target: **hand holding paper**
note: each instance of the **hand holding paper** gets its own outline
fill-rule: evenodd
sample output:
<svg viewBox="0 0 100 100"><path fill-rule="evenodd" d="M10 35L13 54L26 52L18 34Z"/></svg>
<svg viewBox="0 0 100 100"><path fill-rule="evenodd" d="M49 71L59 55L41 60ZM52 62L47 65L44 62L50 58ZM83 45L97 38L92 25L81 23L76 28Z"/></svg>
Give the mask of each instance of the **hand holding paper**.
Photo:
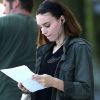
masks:
<svg viewBox="0 0 100 100"><path fill-rule="evenodd" d="M11 78L19 83L21 82L24 86L25 87L31 92L34 92L38 90L44 89L46 87L44 87L36 81L34 80L32 80L32 75L34 75L34 73L33 72L29 70L29 68L24 65L22 66L17 67L6 69L4 69L0 70L2 72Z"/></svg>

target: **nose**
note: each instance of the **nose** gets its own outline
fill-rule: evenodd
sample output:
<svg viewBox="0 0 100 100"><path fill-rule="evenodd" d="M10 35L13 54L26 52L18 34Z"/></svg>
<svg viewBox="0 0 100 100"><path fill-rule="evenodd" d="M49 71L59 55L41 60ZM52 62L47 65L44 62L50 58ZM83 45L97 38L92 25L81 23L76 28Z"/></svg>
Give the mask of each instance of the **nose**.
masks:
<svg viewBox="0 0 100 100"><path fill-rule="evenodd" d="M45 28L41 28L42 34L45 34L43 35L47 34L47 29Z"/></svg>

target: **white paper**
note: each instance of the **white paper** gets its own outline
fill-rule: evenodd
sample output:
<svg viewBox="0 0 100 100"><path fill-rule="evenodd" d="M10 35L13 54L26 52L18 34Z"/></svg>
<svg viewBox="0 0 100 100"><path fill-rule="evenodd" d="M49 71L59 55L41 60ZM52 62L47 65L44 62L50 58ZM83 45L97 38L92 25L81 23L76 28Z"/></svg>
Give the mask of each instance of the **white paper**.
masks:
<svg viewBox="0 0 100 100"><path fill-rule="evenodd" d="M34 74L27 66L23 65L24 66L13 67L15 68L4 69L0 70L2 72L14 80L18 82L21 82L24 86L25 87L31 92L34 92L38 90L44 89L46 87L44 87L36 81L32 79L32 75L34 75Z"/></svg>

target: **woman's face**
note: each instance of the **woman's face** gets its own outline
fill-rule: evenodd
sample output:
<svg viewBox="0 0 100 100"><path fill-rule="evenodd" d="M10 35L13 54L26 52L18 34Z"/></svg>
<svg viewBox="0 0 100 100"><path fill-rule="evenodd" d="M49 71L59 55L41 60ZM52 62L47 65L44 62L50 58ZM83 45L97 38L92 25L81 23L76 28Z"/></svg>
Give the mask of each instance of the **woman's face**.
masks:
<svg viewBox="0 0 100 100"><path fill-rule="evenodd" d="M46 36L49 41L56 41L60 40L60 39L63 35L64 31L63 26L61 22L61 21L60 17L59 19L56 19L53 15L52 17L51 13L46 13L44 14L40 14L36 15L36 19L37 23L39 26L42 32L42 34Z"/></svg>

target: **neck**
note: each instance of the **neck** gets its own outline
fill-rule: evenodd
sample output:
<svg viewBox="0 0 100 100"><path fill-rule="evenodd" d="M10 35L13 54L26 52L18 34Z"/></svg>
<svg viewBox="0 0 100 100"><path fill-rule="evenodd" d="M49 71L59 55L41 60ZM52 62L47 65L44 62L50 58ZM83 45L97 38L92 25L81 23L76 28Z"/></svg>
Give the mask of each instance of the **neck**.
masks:
<svg viewBox="0 0 100 100"><path fill-rule="evenodd" d="M65 36L64 34L63 36L59 36L61 37L56 41L56 46L62 46L64 44Z"/></svg>
<svg viewBox="0 0 100 100"><path fill-rule="evenodd" d="M63 45L64 44L64 40L60 41L59 40L57 44L56 42L56 46L60 46L59 47Z"/></svg>
<svg viewBox="0 0 100 100"><path fill-rule="evenodd" d="M24 9L16 8L17 9L13 9L11 12L11 13L20 14L26 15L30 15L30 11L29 13L28 11Z"/></svg>

